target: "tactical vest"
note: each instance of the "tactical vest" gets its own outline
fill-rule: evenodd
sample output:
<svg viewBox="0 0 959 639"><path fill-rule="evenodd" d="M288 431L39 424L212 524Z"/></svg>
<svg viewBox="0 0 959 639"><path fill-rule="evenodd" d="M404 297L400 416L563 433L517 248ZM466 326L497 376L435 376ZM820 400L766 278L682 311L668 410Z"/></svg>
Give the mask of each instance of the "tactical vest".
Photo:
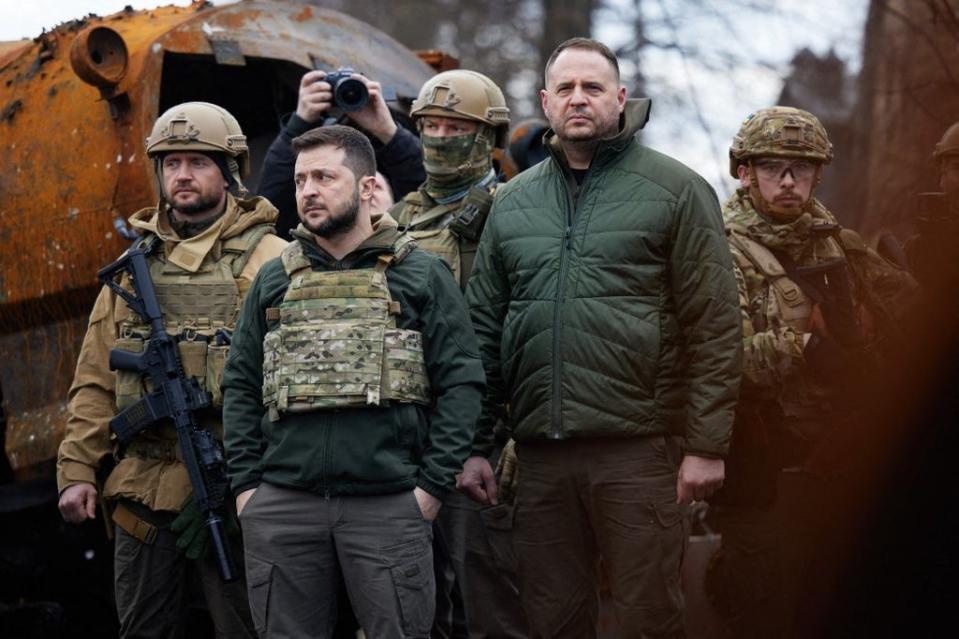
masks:
<svg viewBox="0 0 959 639"><path fill-rule="evenodd" d="M151 254L150 269L166 331L177 339L182 364L187 377L196 377L202 386L212 394L214 408L222 407L220 384L232 334L241 303L237 281L260 240L274 229L266 224L252 227L239 235L219 243L219 250L213 249L196 272L189 272L166 260L161 248ZM141 318L124 306L126 312L118 318L116 348L141 353L150 339L150 326L142 322ZM134 403L153 388L151 382L132 371L117 371L115 392L117 408L122 409ZM149 241L160 242L154 235Z"/></svg>
<svg viewBox="0 0 959 639"><path fill-rule="evenodd" d="M267 309L267 320L280 322L264 337L263 400L272 421L278 421L281 414L370 405L387 405L389 401L431 404L431 394L420 332L396 327L395 316L400 313L399 303L392 300L386 278L386 269L402 260L417 244L410 236L404 234L394 245L393 254L380 256L375 267L366 269L314 272L299 240L287 246L280 257L291 282L279 307Z"/></svg>
<svg viewBox="0 0 959 639"><path fill-rule="evenodd" d="M760 312L760 317L751 317L758 330L767 330L767 318L777 318L782 326L788 326L801 333L808 332L813 303L796 282L790 279L780 262L767 247L734 230L729 235L730 243L740 252L737 258L740 262L739 266L744 270L752 268L759 272L769 283L768 293L763 301L763 307Z"/></svg>
<svg viewBox="0 0 959 639"><path fill-rule="evenodd" d="M492 204L496 183L489 188L472 187L464 199L448 204L440 204L426 209L422 192L415 191L407 195L393 210L393 215L400 225L408 228L409 235L416 239L419 246L439 256L450 266L457 282L464 288L470 273L477 246Z"/></svg>

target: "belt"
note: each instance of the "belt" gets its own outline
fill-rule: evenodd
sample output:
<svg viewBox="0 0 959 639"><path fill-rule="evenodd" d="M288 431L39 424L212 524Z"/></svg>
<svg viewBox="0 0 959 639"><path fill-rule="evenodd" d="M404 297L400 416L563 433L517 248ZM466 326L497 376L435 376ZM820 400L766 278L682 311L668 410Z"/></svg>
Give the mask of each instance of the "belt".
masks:
<svg viewBox="0 0 959 639"><path fill-rule="evenodd" d="M121 502L115 505L112 516L114 523L125 532L139 540L142 543L150 545L154 543L156 539L158 528L139 517L132 512Z"/></svg>

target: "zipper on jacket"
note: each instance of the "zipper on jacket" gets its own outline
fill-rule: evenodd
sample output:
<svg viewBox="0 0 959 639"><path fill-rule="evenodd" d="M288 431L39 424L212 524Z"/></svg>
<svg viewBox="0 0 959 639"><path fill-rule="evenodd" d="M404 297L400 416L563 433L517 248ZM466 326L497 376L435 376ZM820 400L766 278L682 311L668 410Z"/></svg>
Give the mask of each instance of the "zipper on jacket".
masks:
<svg viewBox="0 0 959 639"><path fill-rule="evenodd" d="M562 371L561 340L562 308L565 298L569 254L572 250L571 241L572 231L578 220L578 203L582 201L595 159L595 154L583 182L579 187L579 194L575 207L565 172L561 167L562 181L567 198L565 235L561 246L560 265L554 309L553 332L553 391L552 430L549 438L558 439L562 438Z"/></svg>

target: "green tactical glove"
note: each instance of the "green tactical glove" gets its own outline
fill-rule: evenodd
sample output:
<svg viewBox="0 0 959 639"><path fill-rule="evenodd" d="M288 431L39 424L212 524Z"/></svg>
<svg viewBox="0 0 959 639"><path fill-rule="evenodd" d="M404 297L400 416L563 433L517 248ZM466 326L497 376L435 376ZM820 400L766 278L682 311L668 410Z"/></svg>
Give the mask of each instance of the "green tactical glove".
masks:
<svg viewBox="0 0 959 639"><path fill-rule="evenodd" d="M209 534L203 513L198 509L192 492L183 503L180 514L171 524L171 531L177 535L176 548L189 559L196 560L207 555L209 547ZM227 499L227 511L224 517L224 528L227 534L232 537L237 537L240 533L234 506L231 499Z"/></svg>

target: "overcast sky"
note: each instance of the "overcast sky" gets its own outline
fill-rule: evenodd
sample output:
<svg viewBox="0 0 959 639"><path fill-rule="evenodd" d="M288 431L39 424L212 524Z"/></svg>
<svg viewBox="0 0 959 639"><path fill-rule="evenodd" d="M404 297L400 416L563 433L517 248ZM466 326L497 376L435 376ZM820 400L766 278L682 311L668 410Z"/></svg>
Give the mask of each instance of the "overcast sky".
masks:
<svg viewBox="0 0 959 639"><path fill-rule="evenodd" d="M732 0L643 0L642 5L659 30L645 34L652 39L677 42L691 54L683 55L679 49L649 51L642 61L647 82L646 92L653 100L652 116L645 133L645 143L676 157L703 174L724 198L736 185L725 175L726 155L730 140L744 118L755 109L771 105L781 92L781 78L787 74L791 57L804 46L822 55L832 49L855 70L860 66L861 40L868 0L804 0L789 3L756 1L749 3ZM0 0L0 41L31 37L60 23L92 13L106 16L130 5L138 9L173 4L190 5L188 0ZM633 37L628 27L634 0L613 0L610 4L619 9L599 11L596 17L596 37L616 48ZM731 54L741 59L733 68L719 72L698 61L727 59ZM623 62L624 75L630 75L632 67L629 60ZM216 5L230 4L232 0L217 0Z"/></svg>

